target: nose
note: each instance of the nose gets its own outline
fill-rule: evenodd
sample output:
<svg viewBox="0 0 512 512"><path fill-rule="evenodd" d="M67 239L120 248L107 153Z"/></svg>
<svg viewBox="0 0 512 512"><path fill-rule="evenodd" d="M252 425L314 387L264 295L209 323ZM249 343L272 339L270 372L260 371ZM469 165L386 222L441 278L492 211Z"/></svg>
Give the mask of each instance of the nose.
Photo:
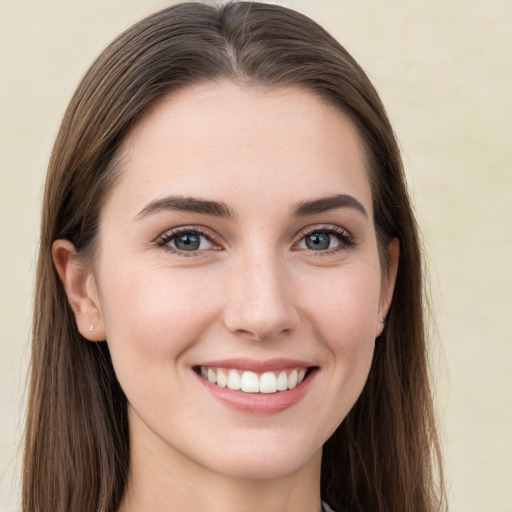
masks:
<svg viewBox="0 0 512 512"><path fill-rule="evenodd" d="M234 268L227 284L228 296L228 303L225 309L224 322L227 329L231 332L244 338L262 341L272 340L280 337L295 330L299 322L299 314L293 302L293 282L287 275L284 264L280 264L277 257L270 255L254 254L245 257Z"/></svg>

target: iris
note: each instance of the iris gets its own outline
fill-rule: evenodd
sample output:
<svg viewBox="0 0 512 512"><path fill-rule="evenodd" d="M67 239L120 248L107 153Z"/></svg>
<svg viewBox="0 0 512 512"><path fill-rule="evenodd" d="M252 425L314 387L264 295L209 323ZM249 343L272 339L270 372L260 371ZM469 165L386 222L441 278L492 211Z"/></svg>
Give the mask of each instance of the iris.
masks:
<svg viewBox="0 0 512 512"><path fill-rule="evenodd" d="M318 233L313 233L309 235L305 238L306 245L309 249L314 250L324 250L328 249L330 245L331 239L330 235L327 233L320 233L316 232Z"/></svg>

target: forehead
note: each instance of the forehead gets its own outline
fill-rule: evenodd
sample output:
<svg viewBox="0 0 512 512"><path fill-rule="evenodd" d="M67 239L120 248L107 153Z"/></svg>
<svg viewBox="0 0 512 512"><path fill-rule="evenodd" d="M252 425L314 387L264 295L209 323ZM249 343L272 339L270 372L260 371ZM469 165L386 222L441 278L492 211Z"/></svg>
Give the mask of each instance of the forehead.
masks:
<svg viewBox="0 0 512 512"><path fill-rule="evenodd" d="M136 209L145 201L165 194L201 195L213 199L223 199L228 190L233 202L258 204L262 201L294 202L303 200L305 196L321 196L340 192L355 195L371 212L371 196L362 145L354 124L341 110L334 107L312 92L295 88L270 88L243 86L227 82L196 85L170 94L149 109L123 142L121 150L121 178L114 190L126 206L130 204Z"/></svg>

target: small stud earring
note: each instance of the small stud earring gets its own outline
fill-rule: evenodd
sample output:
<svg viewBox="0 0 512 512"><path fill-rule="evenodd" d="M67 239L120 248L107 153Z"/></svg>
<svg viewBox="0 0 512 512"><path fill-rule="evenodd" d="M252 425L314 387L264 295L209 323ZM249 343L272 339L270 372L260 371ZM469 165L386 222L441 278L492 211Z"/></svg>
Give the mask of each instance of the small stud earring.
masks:
<svg viewBox="0 0 512 512"><path fill-rule="evenodd" d="M89 331L92 332L94 330L94 326L92 323L89 327Z"/></svg>
<svg viewBox="0 0 512 512"><path fill-rule="evenodd" d="M383 326L385 323L385 322L384 318L380 318L380 321Z"/></svg>

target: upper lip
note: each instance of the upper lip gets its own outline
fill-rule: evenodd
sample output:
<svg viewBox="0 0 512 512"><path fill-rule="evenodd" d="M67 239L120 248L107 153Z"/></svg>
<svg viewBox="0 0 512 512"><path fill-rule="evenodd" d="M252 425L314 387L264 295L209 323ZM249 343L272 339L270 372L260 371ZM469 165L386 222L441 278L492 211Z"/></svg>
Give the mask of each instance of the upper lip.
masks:
<svg viewBox="0 0 512 512"><path fill-rule="evenodd" d="M262 373L268 371L278 371L293 368L309 368L316 365L306 361L286 358L277 358L265 360L258 360L243 358L234 358L230 359L226 359L202 362L197 366L233 369L245 371L252 371L256 373Z"/></svg>

